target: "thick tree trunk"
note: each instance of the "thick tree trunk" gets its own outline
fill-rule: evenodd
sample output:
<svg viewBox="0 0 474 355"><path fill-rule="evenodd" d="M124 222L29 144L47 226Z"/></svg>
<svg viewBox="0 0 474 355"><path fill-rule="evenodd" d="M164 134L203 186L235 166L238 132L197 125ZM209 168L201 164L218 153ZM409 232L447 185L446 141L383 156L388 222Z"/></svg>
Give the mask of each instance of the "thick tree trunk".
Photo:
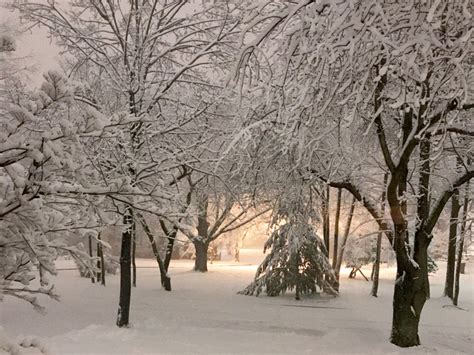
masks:
<svg viewBox="0 0 474 355"><path fill-rule="evenodd" d="M197 230L199 238L193 241L195 248L196 255L195 262L194 270L201 272L208 272L207 264L208 254L208 249L210 241L208 237L209 227L210 224L207 219L208 215L208 196L204 195L199 202L200 212L199 210Z"/></svg>
<svg viewBox="0 0 474 355"><path fill-rule="evenodd" d="M459 197L459 191L456 189L453 194L451 200L452 204L451 205L450 228L449 229L448 254L447 263L446 279L445 284L444 295L449 297L449 298L453 299L454 280L455 274L455 261L456 241L458 224L458 220L460 208Z"/></svg>
<svg viewBox="0 0 474 355"><path fill-rule="evenodd" d="M131 257L132 235L132 229L133 219L131 213L131 208L128 206L124 218L124 223L127 227L126 229L122 234L122 238L120 262L120 293L118 314L116 323L118 327L126 327L129 323L129 317L131 293Z"/></svg>
<svg viewBox="0 0 474 355"><path fill-rule="evenodd" d="M340 187L338 190L337 197L337 201L335 218L334 225L334 236L333 247L334 245L333 252L333 257L332 264L333 268L335 268L337 263L338 254L338 250L339 228L340 210L341 206L342 190Z"/></svg>
<svg viewBox="0 0 474 355"><path fill-rule="evenodd" d="M205 242L197 241L193 242L193 243L195 247L196 254L194 270L200 272L207 272L208 270L207 265L208 253L208 249L209 243Z"/></svg>
<svg viewBox="0 0 474 355"><path fill-rule="evenodd" d="M424 230L417 230L415 235L414 254L414 264L410 258L405 243L406 237L401 233L396 234L397 262L397 278L395 284L393 304L393 316L392 325L391 342L396 345L402 347L408 347L420 345L420 340L418 332L421 313L424 305L428 297L429 284L427 267L428 263L428 257L427 250L430 238L426 234Z"/></svg>

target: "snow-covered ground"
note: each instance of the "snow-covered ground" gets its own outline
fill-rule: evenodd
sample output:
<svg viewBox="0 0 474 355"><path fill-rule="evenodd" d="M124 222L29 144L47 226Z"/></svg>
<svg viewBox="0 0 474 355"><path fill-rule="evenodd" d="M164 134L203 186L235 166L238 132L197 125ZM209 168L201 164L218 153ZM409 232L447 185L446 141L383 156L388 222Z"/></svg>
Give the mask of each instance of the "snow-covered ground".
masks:
<svg viewBox="0 0 474 355"><path fill-rule="evenodd" d="M80 278L76 270L62 270L54 282L61 297L61 302L43 300L43 305L47 306L47 315L35 313L29 305L12 298L6 298L0 305L0 319L3 329L0 333L0 344L3 337L20 340L27 336L36 336L51 354L193 354L200 353L227 354L234 353L257 354L269 353L292 354L306 353L311 354L387 354L436 353L440 354L473 353L474 327L474 264L467 265L467 275L462 275L462 287L460 297L460 309L448 306L451 302L442 296L445 266L441 265L437 274L431 277L432 299L428 301L423 311L420 330L422 346L409 349L398 348L388 343L391 321L394 268L383 267L381 273L380 296L376 298L369 296L371 284L359 276L354 280L347 279L349 269L342 271L341 295L337 298L316 297L295 301L292 294L274 298L245 296L236 294L252 280L261 252L242 250L240 264L224 261L209 265L210 271L205 274L192 272L192 261L172 261L171 272L173 291L167 292L160 288L159 274L152 260L139 260L138 287L132 290L131 328L121 330L115 326L119 280L118 276L108 276L106 287L91 284L89 279ZM364 272L371 275L368 267ZM63 266L72 266L66 262Z"/></svg>

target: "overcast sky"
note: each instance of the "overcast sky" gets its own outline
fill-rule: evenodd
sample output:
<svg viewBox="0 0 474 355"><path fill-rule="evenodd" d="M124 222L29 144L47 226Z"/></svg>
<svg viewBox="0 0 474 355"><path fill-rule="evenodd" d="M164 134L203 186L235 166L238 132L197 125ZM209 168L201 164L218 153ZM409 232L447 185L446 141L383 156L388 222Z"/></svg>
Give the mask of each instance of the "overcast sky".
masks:
<svg viewBox="0 0 474 355"><path fill-rule="evenodd" d="M15 57L23 58L21 64L29 67L31 72L29 75L31 77L33 84L37 84L41 81L42 73L50 69L59 69L59 51L58 47L54 45L48 37L47 29L41 28L36 28L26 32L22 32L19 36L15 36L17 49ZM19 30L21 28L18 14L10 11L0 6L0 23L5 25L3 27ZM0 4L3 5L7 3L7 0L0 0ZM57 0L61 2L66 0Z"/></svg>

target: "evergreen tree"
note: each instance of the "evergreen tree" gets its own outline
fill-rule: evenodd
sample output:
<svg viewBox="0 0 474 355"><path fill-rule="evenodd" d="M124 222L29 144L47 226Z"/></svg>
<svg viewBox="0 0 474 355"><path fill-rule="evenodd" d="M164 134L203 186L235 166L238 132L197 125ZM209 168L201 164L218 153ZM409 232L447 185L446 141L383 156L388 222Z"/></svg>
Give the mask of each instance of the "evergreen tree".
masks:
<svg viewBox="0 0 474 355"><path fill-rule="evenodd" d="M284 293L288 290L295 290L297 301L304 294L316 293L319 289L329 294L337 295L337 291L331 286L335 284L335 275L330 263L324 242L316 233L311 221L315 216L313 203L311 199L311 194L306 194L305 187L301 186L295 190L290 188L279 200L273 222L275 230L265 244L264 251L271 250L258 268L253 282L240 293L248 295L258 295L264 290L268 296L277 296ZM288 185L294 186L297 184L289 183Z"/></svg>

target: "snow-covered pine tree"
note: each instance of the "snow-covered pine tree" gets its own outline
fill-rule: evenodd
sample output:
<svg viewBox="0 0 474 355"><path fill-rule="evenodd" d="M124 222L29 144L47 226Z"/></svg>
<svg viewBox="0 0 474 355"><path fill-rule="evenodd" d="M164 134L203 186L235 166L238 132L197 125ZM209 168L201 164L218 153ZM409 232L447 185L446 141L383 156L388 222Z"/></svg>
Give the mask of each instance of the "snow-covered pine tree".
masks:
<svg viewBox="0 0 474 355"><path fill-rule="evenodd" d="M323 241L317 234L312 224L316 216L310 189L301 184L297 184L293 181L287 185L286 193L281 194L277 206L274 210L273 227L276 228L265 244L264 251L271 250L257 270L254 281L240 293L247 295L259 295L263 290L269 296L277 296L284 293L288 290L295 290L295 296L298 301L301 295L315 293L319 290L332 295L337 295L337 291L331 286L335 284L335 275L329 260L327 251Z"/></svg>

